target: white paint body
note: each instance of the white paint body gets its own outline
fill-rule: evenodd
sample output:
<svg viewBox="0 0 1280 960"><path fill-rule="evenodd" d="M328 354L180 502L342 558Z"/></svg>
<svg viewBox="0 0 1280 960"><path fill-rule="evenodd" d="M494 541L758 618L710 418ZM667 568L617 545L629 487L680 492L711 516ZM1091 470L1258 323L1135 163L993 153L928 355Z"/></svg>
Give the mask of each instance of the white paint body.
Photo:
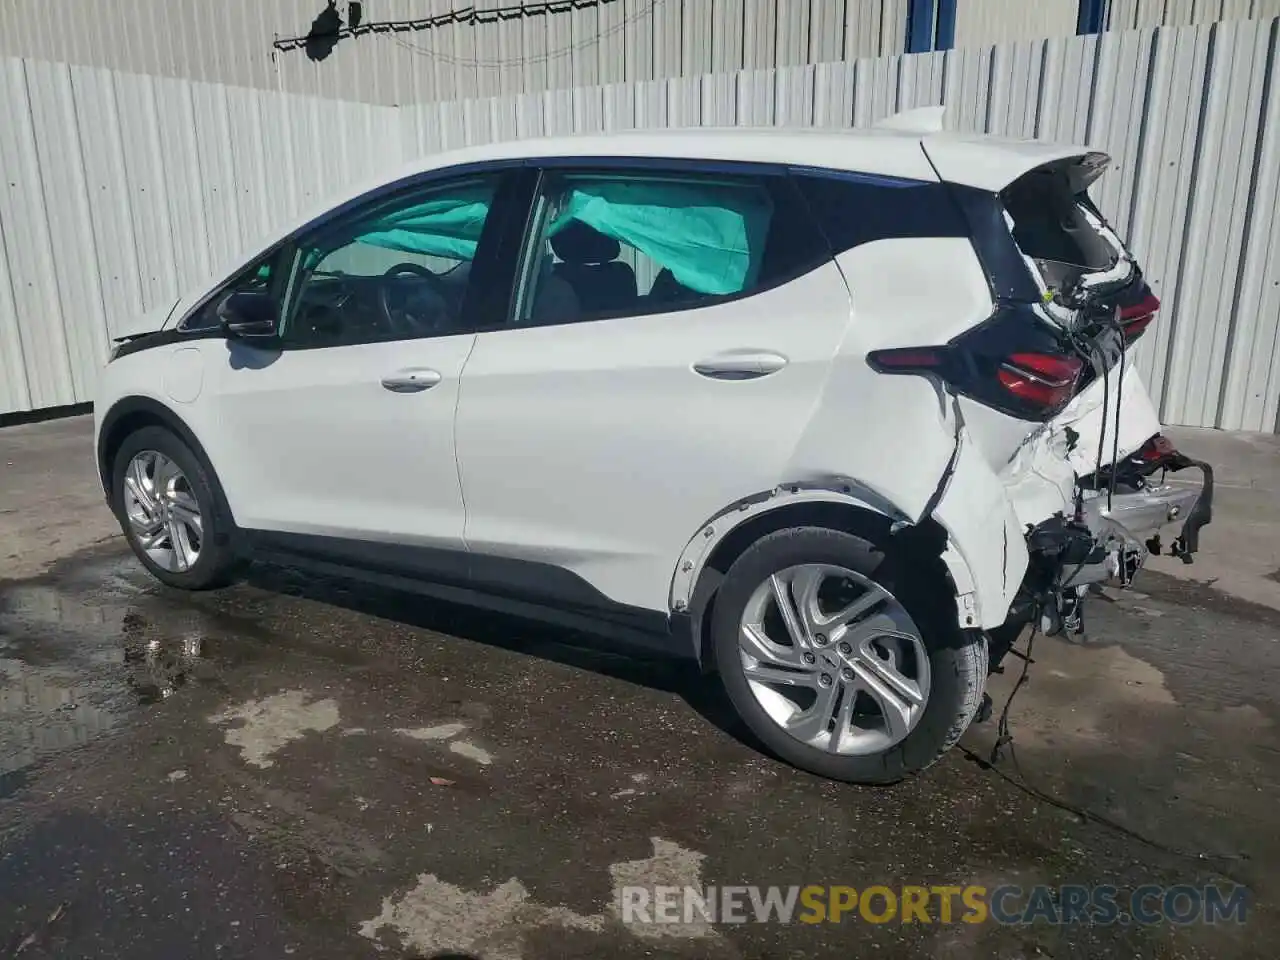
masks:
<svg viewBox="0 0 1280 960"><path fill-rule="evenodd" d="M548 564L576 574L613 602L665 613L684 608L709 550L740 522L793 498L854 504L908 522L919 522L960 442L953 473L933 514L951 538L945 559L955 582L961 623L991 628L1003 622L1027 564L1024 526L1071 507L1073 469L1096 452L1083 446L1070 456L1058 441L1064 425L1099 416L1097 384L1051 425L1032 425L954 405L926 378L877 375L865 361L871 349L944 342L991 315L991 294L967 239L872 241L761 295L679 313L283 353L261 370L237 361L235 345L208 338L150 349L112 361L101 374L96 406L98 421L120 399L145 396L171 408L201 442L240 527L437 547ZM993 190L1042 163L1082 153L1080 148L888 130L859 133L692 130L502 144L443 156L351 194L431 168L523 157L608 156L756 160L936 181L935 165L950 180ZM698 361L736 352L766 352L786 359L777 374L742 382L708 380L691 372ZM1125 388L1123 455L1160 429L1140 381L1132 373ZM441 383L422 393L400 394L381 389L380 378L417 367L440 372ZM183 298L166 314L171 328L216 285L278 238L272 237ZM808 490L769 499L780 484Z"/></svg>

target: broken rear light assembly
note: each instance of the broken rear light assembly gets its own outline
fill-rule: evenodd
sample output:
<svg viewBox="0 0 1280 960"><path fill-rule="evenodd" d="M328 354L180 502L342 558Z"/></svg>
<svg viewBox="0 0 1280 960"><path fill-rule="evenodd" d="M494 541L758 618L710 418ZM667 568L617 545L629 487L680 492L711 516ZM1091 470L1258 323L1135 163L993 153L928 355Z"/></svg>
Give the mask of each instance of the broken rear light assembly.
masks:
<svg viewBox="0 0 1280 960"><path fill-rule="evenodd" d="M876 372L937 377L961 394L1019 419L1045 422L1057 415L1077 393L1086 366L1076 352L1025 306L1017 304L1002 305L987 322L944 345L877 350L868 355L868 362Z"/></svg>
<svg viewBox="0 0 1280 960"><path fill-rule="evenodd" d="M1132 344L1142 335L1155 319L1160 306L1160 300L1146 287L1146 292L1140 301L1132 305L1121 307L1119 311L1119 320L1123 330L1126 345Z"/></svg>
<svg viewBox="0 0 1280 960"><path fill-rule="evenodd" d="M1113 476L1118 490L1128 492L1145 489L1149 478L1158 471L1175 472L1197 463L1178 452L1172 442L1165 436L1158 434L1151 438L1140 448L1114 465L1104 468L1096 477L1092 474L1081 479L1080 484L1085 489L1103 489L1110 486Z"/></svg>

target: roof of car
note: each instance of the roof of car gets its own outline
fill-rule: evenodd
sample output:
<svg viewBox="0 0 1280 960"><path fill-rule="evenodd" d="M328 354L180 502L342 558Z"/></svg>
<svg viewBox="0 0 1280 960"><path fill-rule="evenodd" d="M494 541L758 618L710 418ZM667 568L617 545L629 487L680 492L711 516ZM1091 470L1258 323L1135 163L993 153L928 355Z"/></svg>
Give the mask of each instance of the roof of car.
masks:
<svg viewBox="0 0 1280 960"><path fill-rule="evenodd" d="M881 174L917 178L933 176L920 147L920 137L896 131L866 130L835 131L811 128L675 128L561 136L507 141L451 151L422 159L415 165L422 170L488 160L557 157L595 157L676 158L749 161L860 169Z"/></svg>
<svg viewBox="0 0 1280 960"><path fill-rule="evenodd" d="M804 127L698 127L587 134L504 141L426 156L386 178L385 183L416 174L460 165L490 161L548 158L605 157L737 160L853 171L884 176L921 180L947 179L996 191L1033 167L1058 159L1090 152L1084 147L982 135L873 128L831 129Z"/></svg>

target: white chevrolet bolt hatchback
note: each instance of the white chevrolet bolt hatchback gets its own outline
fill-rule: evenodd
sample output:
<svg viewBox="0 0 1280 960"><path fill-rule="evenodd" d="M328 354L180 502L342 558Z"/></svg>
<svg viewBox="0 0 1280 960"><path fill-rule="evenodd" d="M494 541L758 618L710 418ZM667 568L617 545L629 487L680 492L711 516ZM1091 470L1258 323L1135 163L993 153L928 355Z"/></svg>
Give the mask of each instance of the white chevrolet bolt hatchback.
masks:
<svg viewBox="0 0 1280 960"><path fill-rule="evenodd" d="M1086 192L1108 159L1084 148L943 134L929 121L902 115L884 129L856 132L703 129L516 142L436 157L346 198L264 243L119 341L102 375L95 411L97 459L107 497L140 561L166 585L195 590L226 584L250 557L341 573L593 631L620 644L687 655L718 676L741 717L765 746L798 767L844 781L887 783L928 767L959 738L984 703L984 684L1024 626L1077 631L1087 584L1129 579L1172 520L1186 523L1168 548L1189 560L1210 510L1212 471L1170 448L1126 349L1152 320L1159 301ZM1200 466L1203 484L1164 486L1165 471Z"/></svg>

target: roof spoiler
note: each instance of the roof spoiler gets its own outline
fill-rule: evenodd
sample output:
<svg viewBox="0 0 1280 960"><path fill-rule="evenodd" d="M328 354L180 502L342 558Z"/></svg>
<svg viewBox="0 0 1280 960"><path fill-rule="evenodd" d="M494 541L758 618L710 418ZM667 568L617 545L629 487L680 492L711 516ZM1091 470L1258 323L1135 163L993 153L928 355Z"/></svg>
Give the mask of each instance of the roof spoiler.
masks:
<svg viewBox="0 0 1280 960"><path fill-rule="evenodd" d="M930 106L901 111L873 124L873 128L916 133L924 135L942 132L946 110L946 106Z"/></svg>

